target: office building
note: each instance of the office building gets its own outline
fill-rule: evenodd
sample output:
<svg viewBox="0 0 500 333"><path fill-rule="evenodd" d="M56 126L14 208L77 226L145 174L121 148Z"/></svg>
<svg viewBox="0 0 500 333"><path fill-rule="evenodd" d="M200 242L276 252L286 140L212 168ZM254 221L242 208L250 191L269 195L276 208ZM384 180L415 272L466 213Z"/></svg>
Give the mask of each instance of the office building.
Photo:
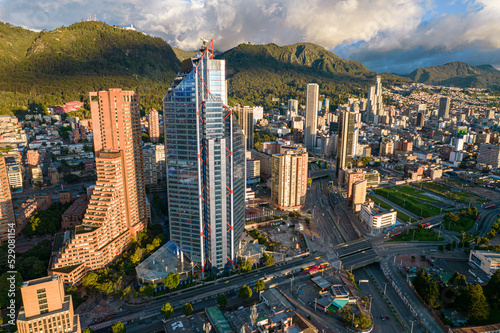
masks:
<svg viewBox="0 0 500 333"><path fill-rule="evenodd" d="M204 45L197 56L184 60L180 71L163 99L165 134L165 151L168 174L167 178L170 239L196 262L201 262L202 271L216 267L220 269L236 260L236 254L240 237L244 229L245 191L245 138L232 111L226 106L227 94L225 79L225 60L214 60L212 50ZM192 96L191 100L186 102L186 95Z"/></svg>
<svg viewBox="0 0 500 333"><path fill-rule="evenodd" d="M8 237L9 231L16 222L12 202L9 180L7 172L7 169L4 157L0 156L0 243L7 241Z"/></svg>
<svg viewBox="0 0 500 333"><path fill-rule="evenodd" d="M246 150L250 150L254 148L254 130L253 111L252 107L245 106L239 109L238 122L241 129L242 129L246 139Z"/></svg>
<svg viewBox="0 0 500 333"><path fill-rule="evenodd" d="M56 275L23 282L20 290L21 292L23 305L20 309L17 319L17 328L19 333L50 332L55 333L80 333L81 329L79 315L74 313L72 299L72 295L65 295L63 282L60 276Z"/></svg>
<svg viewBox="0 0 500 333"><path fill-rule="evenodd" d="M500 165L500 147L499 145L491 144L480 144L478 157L477 159L477 163L485 165L490 165L494 167L492 168L498 168Z"/></svg>
<svg viewBox="0 0 500 333"><path fill-rule="evenodd" d="M274 205L280 209L287 210L298 210L305 204L307 187L308 154L304 149L295 147L282 147L280 154L274 154L272 157L272 175L271 200Z"/></svg>
<svg viewBox="0 0 500 333"><path fill-rule="evenodd" d="M365 180L360 180L353 184L352 189L353 187L352 194L352 202L353 212L357 212L361 210L361 205L366 201L367 187L367 181Z"/></svg>
<svg viewBox="0 0 500 333"><path fill-rule="evenodd" d="M322 102L322 108L324 111L328 113L330 110L330 100L328 98L324 98Z"/></svg>
<svg viewBox="0 0 500 333"><path fill-rule="evenodd" d="M339 116L339 135L337 153L337 165L336 172L337 178L339 174L339 170L348 168L352 167L352 163L354 140L355 130L354 132L355 118L355 113L347 111L343 111Z"/></svg>
<svg viewBox="0 0 500 333"><path fill-rule="evenodd" d="M425 114L423 112L419 112L418 114L417 112L416 126L419 127L424 127L425 123Z"/></svg>
<svg viewBox="0 0 500 333"><path fill-rule="evenodd" d="M347 201L351 201L352 199L353 191L354 193L353 186L354 184L360 181L365 180L365 174L362 169L353 169L355 170L349 169L351 170L345 170L344 176L345 180L345 182L347 185Z"/></svg>
<svg viewBox="0 0 500 333"><path fill-rule="evenodd" d="M491 109L489 109L486 114L487 119L495 119L495 110Z"/></svg>
<svg viewBox="0 0 500 333"><path fill-rule="evenodd" d="M375 209L373 201L370 201L361 205L360 216L362 221L366 224L372 235L376 235L388 232L393 229L396 223L397 215L397 211L390 209L384 209L380 207L376 208Z"/></svg>
<svg viewBox="0 0 500 333"><path fill-rule="evenodd" d="M157 110L153 108L149 114L148 117L148 127L150 140L153 144L159 142L160 136L159 114Z"/></svg>
<svg viewBox="0 0 500 333"><path fill-rule="evenodd" d="M446 97L441 97L439 101L438 115L438 119L447 119L449 118L450 98Z"/></svg>
<svg viewBox="0 0 500 333"><path fill-rule="evenodd" d="M289 119L293 117L298 115L298 100L293 99L289 99L288 102L288 109L287 118Z"/></svg>
<svg viewBox="0 0 500 333"><path fill-rule="evenodd" d="M308 150L313 150L316 144L317 122L319 106L319 88L318 84L314 83L308 83L306 90L306 117L304 139L305 145Z"/></svg>
<svg viewBox="0 0 500 333"><path fill-rule="evenodd" d="M63 241L55 242L49 270L50 275L60 274L66 284L76 284L82 279L86 272L104 267L122 253L129 243L131 238L146 227L147 220L140 121L139 97L136 92L111 89L108 91L90 92L90 102L93 124L93 134L96 159L97 180L81 225L77 226L73 232L65 232Z"/></svg>
<svg viewBox="0 0 500 333"><path fill-rule="evenodd" d="M263 115L264 111L262 106L257 106L253 107L253 117L254 125L255 125L257 121L263 119Z"/></svg>

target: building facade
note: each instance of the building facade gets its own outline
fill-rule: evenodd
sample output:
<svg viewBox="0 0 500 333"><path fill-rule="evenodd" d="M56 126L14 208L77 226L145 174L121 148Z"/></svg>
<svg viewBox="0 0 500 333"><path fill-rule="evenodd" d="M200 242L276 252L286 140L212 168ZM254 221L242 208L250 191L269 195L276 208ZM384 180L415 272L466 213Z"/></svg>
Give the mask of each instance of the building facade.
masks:
<svg viewBox="0 0 500 333"><path fill-rule="evenodd" d="M238 122L240 127L243 131L246 138L246 150L250 150L254 148L254 128L253 111L252 107L245 106L239 109L238 116Z"/></svg>
<svg viewBox="0 0 500 333"><path fill-rule="evenodd" d="M226 106L227 98L225 79L225 60L213 60L213 50L204 45L197 56L184 60L180 71L163 99L165 148L167 171L168 202L170 229L170 239L194 261L201 262L203 271L212 268L221 268L235 260L240 237L244 229L245 191L245 138L232 111Z"/></svg>
<svg viewBox="0 0 500 333"><path fill-rule="evenodd" d="M104 267L122 253L129 243L131 238L146 227L147 217L140 124L139 97L136 92L111 89L90 94L94 143L96 159L97 180L81 225L77 226L73 232L69 233L53 252L49 267L49 275L60 274L66 284L78 284L86 272Z"/></svg>
<svg viewBox="0 0 500 333"><path fill-rule="evenodd" d="M271 200L274 205L280 209L287 210L298 210L305 204L307 188L308 154L304 149L294 147L289 149L286 147L282 147L281 153L272 155L272 162L273 168L272 175Z"/></svg>
<svg viewBox="0 0 500 333"><path fill-rule="evenodd" d="M8 234L13 232L9 232L9 229L13 229L16 223L16 219L14 213L10 188L9 180L7 172L7 169L4 157L0 156L0 243L6 242L8 239Z"/></svg>
<svg viewBox="0 0 500 333"><path fill-rule="evenodd" d="M315 83L308 83L306 90L306 117L305 126L304 141L307 149L311 150L315 148L316 142L317 124L319 105L319 85Z"/></svg>
<svg viewBox="0 0 500 333"><path fill-rule="evenodd" d="M23 306L21 306L16 323L19 333L49 332L58 333L80 333L81 329L79 315L74 313L72 299L72 295L65 295L63 282L60 276L56 275L23 282L21 287L21 291Z"/></svg>
<svg viewBox="0 0 500 333"><path fill-rule="evenodd" d="M477 163L486 165L490 165L494 167L494 168L498 168L500 165L500 147L499 145L491 144L480 144L478 157L477 159Z"/></svg>
<svg viewBox="0 0 500 333"><path fill-rule="evenodd" d="M148 117L148 126L150 141L154 143L155 143L159 142L160 136L159 114L157 110L153 108L149 114Z"/></svg>
<svg viewBox="0 0 500 333"><path fill-rule="evenodd" d="M449 118L450 98L446 97L441 97L439 101L438 115L438 119L447 119Z"/></svg>
<svg viewBox="0 0 500 333"><path fill-rule="evenodd" d="M387 232L391 230L395 226L396 222L397 215L397 211L393 210L385 210L381 208L374 208L373 200L369 202L361 205L360 216L362 220L366 224L369 229L371 234L375 235Z"/></svg>
<svg viewBox="0 0 500 333"><path fill-rule="evenodd" d="M353 155L354 137L355 133L354 129L355 121L355 113L348 111L343 111L339 117L339 135L337 153L337 164L336 173L338 178L339 170L349 168L353 166L352 159Z"/></svg>

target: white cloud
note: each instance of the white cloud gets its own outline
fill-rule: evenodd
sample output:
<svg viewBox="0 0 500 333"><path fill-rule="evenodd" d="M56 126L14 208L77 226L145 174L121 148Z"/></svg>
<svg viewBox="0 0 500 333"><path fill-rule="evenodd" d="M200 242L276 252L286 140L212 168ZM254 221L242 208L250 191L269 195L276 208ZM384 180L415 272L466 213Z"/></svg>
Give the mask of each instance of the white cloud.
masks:
<svg viewBox="0 0 500 333"><path fill-rule="evenodd" d="M46 0L42 1L22 0L0 0L0 20L35 29L54 28L84 19L90 14L111 24L126 25L133 23L137 29L155 36L160 36L172 45L187 50L197 49L200 44L199 37L214 38L216 50L225 50L242 42L263 43L273 42L282 45L305 41L319 44L329 49L341 50L344 57L362 59L367 55L374 56L417 49L432 53L458 52L469 48L500 49L500 2L496 0L471 0L463 14L439 14L439 0L342 0L130 0L76 0Z"/></svg>

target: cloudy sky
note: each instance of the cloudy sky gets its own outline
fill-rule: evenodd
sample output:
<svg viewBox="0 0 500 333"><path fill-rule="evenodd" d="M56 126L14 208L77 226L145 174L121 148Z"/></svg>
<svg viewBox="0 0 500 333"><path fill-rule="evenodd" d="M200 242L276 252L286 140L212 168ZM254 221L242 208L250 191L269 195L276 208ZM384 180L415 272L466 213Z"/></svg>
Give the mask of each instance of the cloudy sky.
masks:
<svg viewBox="0 0 500 333"><path fill-rule="evenodd" d="M188 50L196 49L200 45L199 37L213 38L217 50L224 51L243 42L263 44L272 42L281 45L307 41L318 44L334 52L343 58L361 61L372 70L404 74L423 66L439 65L453 61L464 61L474 65L491 64L500 70L500 0L494 0L316 0L109 0L0 0L0 20L31 29L53 29L62 25L69 25L91 16L112 25L128 26L132 24L139 30L154 36L160 36L173 46Z"/></svg>

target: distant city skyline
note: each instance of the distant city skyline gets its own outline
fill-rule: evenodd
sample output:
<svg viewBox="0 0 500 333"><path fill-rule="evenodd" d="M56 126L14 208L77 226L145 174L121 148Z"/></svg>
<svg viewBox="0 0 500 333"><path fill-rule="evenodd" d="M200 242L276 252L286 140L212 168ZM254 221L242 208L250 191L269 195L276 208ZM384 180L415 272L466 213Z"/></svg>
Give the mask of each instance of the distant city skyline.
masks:
<svg viewBox="0 0 500 333"><path fill-rule="evenodd" d="M463 61L473 65L490 64L500 69L500 22L497 18L500 14L500 5L494 0L428 1L395 0L381 1L358 0L334 1L320 0L310 4L295 0L287 1L283 0L246 2L241 0L189 1L176 0L144 2L135 0L125 1L90 1L85 4L73 0L63 4L52 0L40 2L3 0L1 5L0 20L34 30L54 29L63 25L67 26L89 18L124 27L132 25L138 30L151 35L161 37L171 45L186 50L196 50L201 36L216 40L220 51L225 51L241 43L249 42L257 44L275 43L279 45L286 45L301 42L311 42L322 46L343 58L361 61L372 71L407 74L419 67L434 66L456 61ZM193 11L197 14L196 24L191 20Z"/></svg>

